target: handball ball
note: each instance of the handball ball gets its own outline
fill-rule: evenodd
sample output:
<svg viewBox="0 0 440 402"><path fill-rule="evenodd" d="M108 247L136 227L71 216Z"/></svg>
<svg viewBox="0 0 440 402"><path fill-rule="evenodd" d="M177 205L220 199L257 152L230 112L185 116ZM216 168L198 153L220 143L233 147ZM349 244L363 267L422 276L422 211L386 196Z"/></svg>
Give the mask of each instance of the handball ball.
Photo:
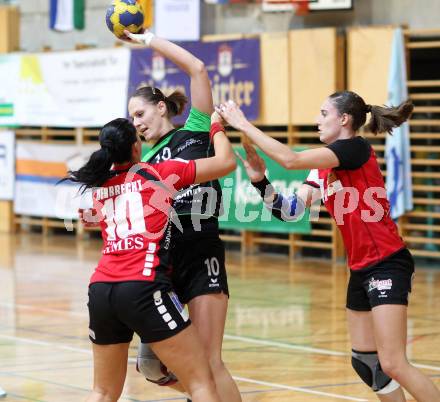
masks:
<svg viewBox="0 0 440 402"><path fill-rule="evenodd" d="M124 30L128 30L132 33L137 33L142 29L144 21L144 14L140 5L134 0L115 0L108 8L106 14L106 23L110 31L113 32L116 37L120 38L124 37Z"/></svg>

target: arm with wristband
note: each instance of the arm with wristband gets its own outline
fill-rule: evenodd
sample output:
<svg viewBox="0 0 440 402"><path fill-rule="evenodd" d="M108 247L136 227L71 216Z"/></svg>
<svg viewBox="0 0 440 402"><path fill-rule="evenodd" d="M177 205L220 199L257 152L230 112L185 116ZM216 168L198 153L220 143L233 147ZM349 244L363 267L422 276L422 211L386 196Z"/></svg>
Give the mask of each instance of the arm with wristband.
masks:
<svg viewBox="0 0 440 402"><path fill-rule="evenodd" d="M268 180L266 176L259 182L251 182L251 183L261 196L265 205L271 212L274 217L282 221L296 221L302 217L305 211L306 206L302 198L298 197L296 193L286 198L286 197L281 194L276 192L269 180Z"/></svg>
<svg viewBox="0 0 440 402"><path fill-rule="evenodd" d="M196 183L202 183L219 178L228 174L236 168L236 161L232 147L225 133L225 129L221 123L221 118L215 111L211 117L211 126L209 134L211 142L214 144L215 156L207 158L197 159L195 160L196 166Z"/></svg>
<svg viewBox="0 0 440 402"><path fill-rule="evenodd" d="M307 202L305 202L301 191L286 198L281 194L276 192L272 185L265 175L266 168L264 160L258 155L253 147L249 144L245 142L244 147L247 158L245 159L238 154L237 155L242 162L251 181L251 183L263 199L266 206L271 212L274 217L283 221L295 221L301 218L305 210Z"/></svg>

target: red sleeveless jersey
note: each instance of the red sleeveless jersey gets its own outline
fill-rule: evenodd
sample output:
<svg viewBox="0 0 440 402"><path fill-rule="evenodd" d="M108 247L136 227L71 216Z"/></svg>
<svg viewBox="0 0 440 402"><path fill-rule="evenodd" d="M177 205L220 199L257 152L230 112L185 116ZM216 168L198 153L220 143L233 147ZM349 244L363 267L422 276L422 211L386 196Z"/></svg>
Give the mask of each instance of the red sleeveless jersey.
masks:
<svg viewBox="0 0 440 402"><path fill-rule="evenodd" d="M353 270L357 270L368 267L384 259L405 246L398 232L396 225L390 216L390 208L386 193L384 181L374 151L364 139L359 136L354 139L336 141L335 145L330 144L329 148L335 152L341 163L339 168L312 170L307 178L306 183L320 188L322 200L341 232L347 253L349 267ZM361 149L365 156L356 153ZM351 148L351 154L346 150ZM348 156L351 160L343 159ZM364 157L364 161L359 162Z"/></svg>
<svg viewBox="0 0 440 402"><path fill-rule="evenodd" d="M115 171L115 176L108 180L100 187L93 190L93 203L100 221L103 241L102 256L89 283L100 282L147 281L160 281L169 282L168 276L171 269L168 254L170 239L169 219L171 208L172 197L177 190L194 183L195 177L195 162L174 159L154 165L143 163L118 167Z"/></svg>

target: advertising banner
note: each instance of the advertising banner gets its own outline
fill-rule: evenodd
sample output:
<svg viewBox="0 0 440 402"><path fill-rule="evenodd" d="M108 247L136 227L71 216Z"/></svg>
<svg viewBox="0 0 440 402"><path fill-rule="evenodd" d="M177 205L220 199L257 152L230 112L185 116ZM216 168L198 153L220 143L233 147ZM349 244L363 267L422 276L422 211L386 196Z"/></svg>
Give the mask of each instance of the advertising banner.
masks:
<svg viewBox="0 0 440 402"><path fill-rule="evenodd" d="M127 89L130 53L130 49L107 49L103 50L88 50L72 52L61 52L21 55L20 60L20 66L18 88L18 97L19 101L16 106L16 115L19 125L25 125L59 127L98 127L103 125L114 118L126 116Z"/></svg>
<svg viewBox="0 0 440 402"><path fill-rule="evenodd" d="M11 131L0 131L0 200L13 200L14 196L15 165L15 134Z"/></svg>
<svg viewBox="0 0 440 402"><path fill-rule="evenodd" d="M14 126L18 125L18 121L16 113L16 109L18 93L20 65L20 56L16 55L0 55L0 126Z"/></svg>
<svg viewBox="0 0 440 402"><path fill-rule="evenodd" d="M291 221L287 222L281 221L273 217L270 212L263 203L261 197L250 182L243 165L239 162L236 170L229 175L220 180L223 192L223 203L224 213L219 219L221 229L246 230L276 233L297 233L306 234L311 232L311 228L308 209L300 220L296 222ZM277 163L266 156L261 152L258 152L265 161L267 169L267 176L277 191L281 193L285 196L291 196L301 186L308 175L309 170L287 170L283 168ZM235 151L245 158L245 150L241 147L235 147Z"/></svg>
<svg viewBox="0 0 440 402"><path fill-rule="evenodd" d="M80 186L67 182L56 185L59 180L65 176L69 170L77 170L87 161L91 153L97 149L99 145L83 145L79 146L44 144L18 141L16 149L16 185L15 190L14 213L19 214L42 217L48 217L64 219L77 219L77 211L80 206L84 208L92 206L90 194L88 193L84 196L80 196L78 192Z"/></svg>
<svg viewBox="0 0 440 402"><path fill-rule="evenodd" d="M238 40L215 42L198 42L182 43L182 46L188 50L205 63L211 81L214 103L218 104L233 99L242 109L248 119L253 120L258 119L260 103L260 44L259 39L244 39ZM158 87L165 95L169 95L175 90L180 90L190 97L190 80L186 74L165 58L149 49L133 49L132 53L129 80L129 97L140 86L144 85ZM181 119L176 119L176 123L183 123L189 112L188 107L186 113Z"/></svg>
<svg viewBox="0 0 440 402"><path fill-rule="evenodd" d="M200 15L201 7L200 0L163 0L155 2L155 7L154 11L155 19L155 31L158 36L173 41L192 41L200 39Z"/></svg>

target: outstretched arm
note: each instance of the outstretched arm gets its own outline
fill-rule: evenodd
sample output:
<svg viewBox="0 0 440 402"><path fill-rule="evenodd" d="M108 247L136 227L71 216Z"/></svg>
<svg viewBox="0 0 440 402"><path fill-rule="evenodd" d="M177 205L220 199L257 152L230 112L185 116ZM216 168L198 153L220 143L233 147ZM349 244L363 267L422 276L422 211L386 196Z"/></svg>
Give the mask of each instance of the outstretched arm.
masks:
<svg viewBox="0 0 440 402"><path fill-rule="evenodd" d="M257 154L253 146L245 143L244 146L246 153L246 159L237 154L237 155L242 162L253 185L262 197L264 202L271 212L273 216L280 220L287 221L295 221L303 215L305 208L310 207L316 200L320 198L320 191L306 184L302 185L295 194L286 197L279 193L277 193L265 175L266 168L264 160Z"/></svg>
<svg viewBox="0 0 440 402"><path fill-rule="evenodd" d="M225 120L231 126L242 132L266 154L285 168L291 170L295 170L325 168L333 168L339 166L339 161L335 153L329 149L325 147L299 152L292 151L287 145L283 144L271 137L270 137L254 126L248 121L238 106L234 102L230 101L215 109Z"/></svg>
<svg viewBox="0 0 440 402"><path fill-rule="evenodd" d="M190 77L190 86L192 106L204 113L210 115L213 111L213 104L211 87L207 71L203 62L192 54L178 45L167 40L156 36L150 32L146 32L142 34L133 34L128 31L124 31L126 36L134 42L144 44L161 54L175 64Z"/></svg>

